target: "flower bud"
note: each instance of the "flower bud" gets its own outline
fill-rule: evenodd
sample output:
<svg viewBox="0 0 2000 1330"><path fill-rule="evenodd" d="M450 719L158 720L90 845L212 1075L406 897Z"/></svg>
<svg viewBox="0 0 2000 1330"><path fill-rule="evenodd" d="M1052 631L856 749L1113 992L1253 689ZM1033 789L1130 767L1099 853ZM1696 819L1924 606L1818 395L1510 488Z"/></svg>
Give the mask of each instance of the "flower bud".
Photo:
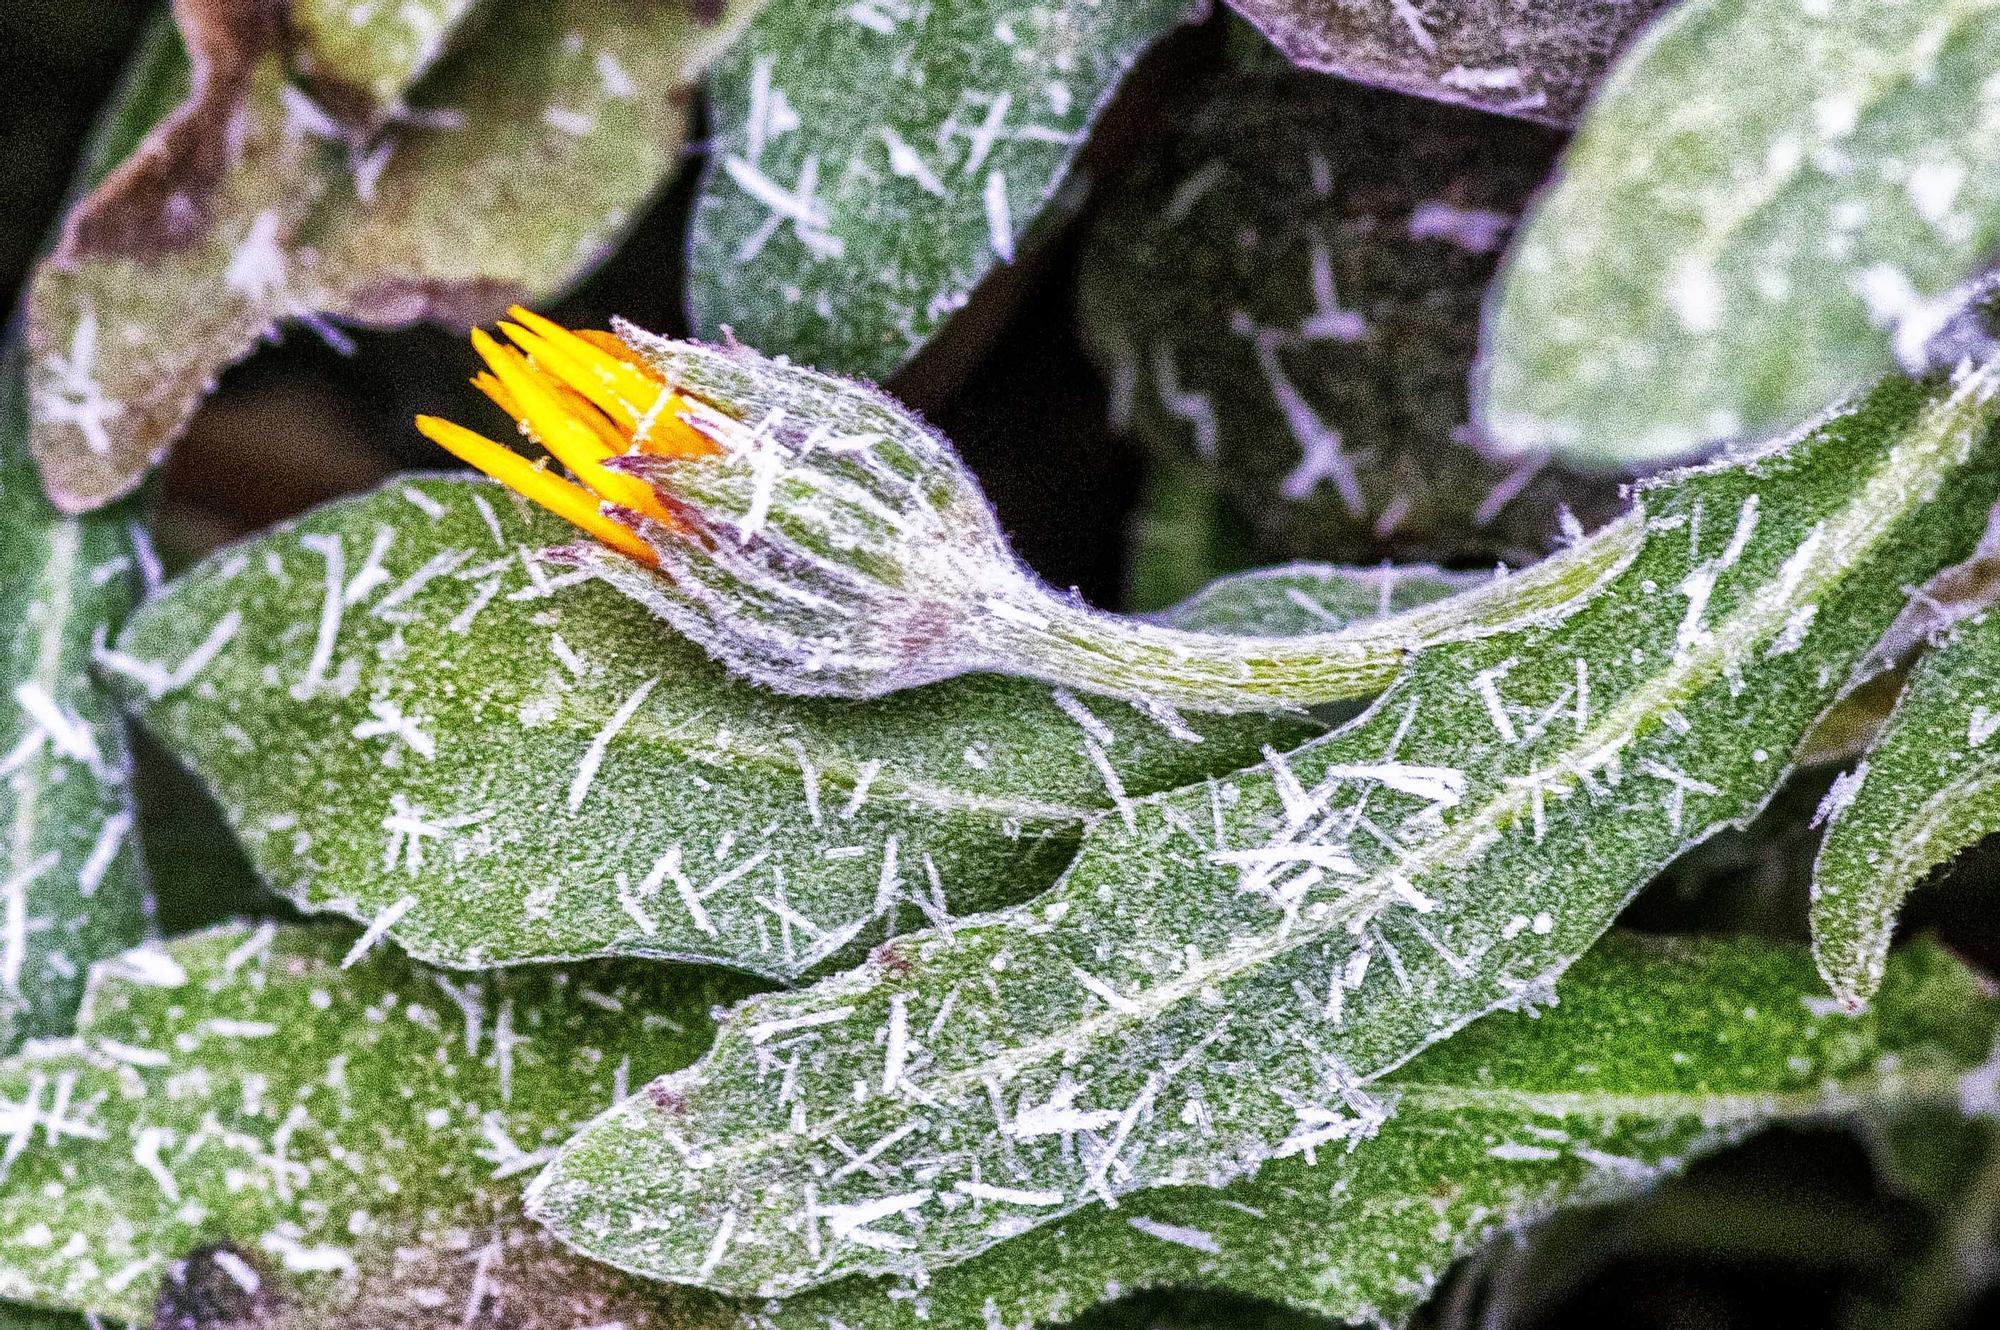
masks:
<svg viewBox="0 0 2000 1330"><path fill-rule="evenodd" d="M1149 705L1219 711L1291 708L1367 695L1387 685L1415 645L1546 616L1623 564L1635 542L1614 532L1486 589L1342 631L1288 639L1198 634L1099 612L1044 585L1014 557L977 482L947 442L881 390L749 351L660 338L620 321L616 335L570 332L519 308L502 328L513 347L473 334L490 371L474 381L575 477L569 481L449 422L420 416L418 426L438 443L598 538L571 556L669 623L734 672L779 692L864 699L974 671L1013 673Z"/></svg>

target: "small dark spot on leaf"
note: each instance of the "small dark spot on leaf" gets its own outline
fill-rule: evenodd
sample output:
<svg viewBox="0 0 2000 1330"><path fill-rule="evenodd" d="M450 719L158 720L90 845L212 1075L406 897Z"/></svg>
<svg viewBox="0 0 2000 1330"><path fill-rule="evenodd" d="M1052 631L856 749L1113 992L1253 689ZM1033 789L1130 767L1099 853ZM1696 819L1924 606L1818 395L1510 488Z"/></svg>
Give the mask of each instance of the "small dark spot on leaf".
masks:
<svg viewBox="0 0 2000 1330"><path fill-rule="evenodd" d="M654 1107L664 1113L678 1115L684 1113L686 1108L685 1099L677 1091L663 1084L655 1083L647 1086L645 1094Z"/></svg>
<svg viewBox="0 0 2000 1330"><path fill-rule="evenodd" d="M720 21L724 13L724 0L688 0L689 13L699 22L712 26Z"/></svg>
<svg viewBox="0 0 2000 1330"><path fill-rule="evenodd" d="M194 1249L168 1267L157 1295L151 1330L253 1330L270 1325L281 1300L277 1288L254 1257L228 1244L208 1244Z"/></svg>
<svg viewBox="0 0 2000 1330"><path fill-rule="evenodd" d="M894 942L886 942L874 949L870 957L875 963L890 973L899 976L908 975L916 969L916 962L904 953Z"/></svg>

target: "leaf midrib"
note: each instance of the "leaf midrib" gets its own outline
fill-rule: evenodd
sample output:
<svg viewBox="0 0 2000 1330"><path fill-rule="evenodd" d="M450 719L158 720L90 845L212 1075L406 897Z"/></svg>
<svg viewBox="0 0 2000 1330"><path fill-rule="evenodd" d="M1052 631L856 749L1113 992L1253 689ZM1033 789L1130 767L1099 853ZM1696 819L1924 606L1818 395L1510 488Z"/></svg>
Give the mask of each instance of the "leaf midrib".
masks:
<svg viewBox="0 0 2000 1330"><path fill-rule="evenodd" d="M1937 456L1953 448L1960 436L1951 410L1982 381L1975 378L1943 401L1933 402L1912 426L1913 437L1887 450L1865 485L1833 517L1816 523L1793 550L1819 534L1819 553L1787 598L1774 595L1775 584L1767 583L1709 635L1706 646L1675 657L1674 666L1652 683L1636 689L1574 745L1573 751L1590 754L1613 737L1635 736L1642 720L1657 716L1723 674L1725 668L1781 628L1790 606L1818 599L1818 593L1838 583L1865 553L1926 499L1920 481ZM1260 945L1233 949L1214 963L1193 967L1163 982L1127 995L1130 1012L1104 1007L1057 1032L955 1070L925 1086L950 1093L993 1077L1008 1084L1022 1071L1049 1058L1078 1052L1127 1024L1143 1028L1172 1007L1209 987L1233 982L1261 965L1346 927L1345 912L1329 911L1326 920L1298 925ZM1502 787L1477 816L1466 818L1397 869L1414 882L1459 855L1474 856L1527 808L1531 795L1520 787ZM788 1129L757 1134L739 1146L709 1150L713 1161L752 1158L797 1139ZM825 1116L802 1136L816 1142L840 1128L859 1105ZM1404 1057L1360 1075L1364 1082L1381 1077L1422 1050L1414 1047ZM1381 874L1351 894L1359 899L1388 885ZM1484 1013L1472 1012L1437 1036L1441 1038ZM1632 516L1645 520L1644 495L1635 502ZM1048 1216L1071 1212L1084 1201L1074 1199ZM674 1077L693 1079L706 1059ZM1771 785L1782 779L1783 769L1773 772Z"/></svg>

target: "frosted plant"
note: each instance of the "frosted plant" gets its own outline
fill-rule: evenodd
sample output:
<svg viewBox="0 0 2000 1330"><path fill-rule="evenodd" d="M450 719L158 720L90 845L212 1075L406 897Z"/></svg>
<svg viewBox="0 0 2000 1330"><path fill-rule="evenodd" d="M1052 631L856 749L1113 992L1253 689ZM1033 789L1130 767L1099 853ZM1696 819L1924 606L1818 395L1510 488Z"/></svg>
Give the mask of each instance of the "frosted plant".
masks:
<svg viewBox="0 0 2000 1330"><path fill-rule="evenodd" d="M570 331L517 307L503 329L511 348L478 331L473 341L490 369L474 381L576 478L567 480L452 422L421 416L417 424L434 441L594 536L601 547L573 555L737 672L779 692L864 699L970 672L1007 672L1150 704L1228 711L1299 707L1379 692L1418 644L1472 637L1551 618L1629 559L1634 540L1618 536L1558 556L1472 595L1329 633L1285 638L1203 635L1100 612L1044 584L1014 556L978 483L945 440L880 390L732 347L664 340L621 321L615 334Z"/></svg>

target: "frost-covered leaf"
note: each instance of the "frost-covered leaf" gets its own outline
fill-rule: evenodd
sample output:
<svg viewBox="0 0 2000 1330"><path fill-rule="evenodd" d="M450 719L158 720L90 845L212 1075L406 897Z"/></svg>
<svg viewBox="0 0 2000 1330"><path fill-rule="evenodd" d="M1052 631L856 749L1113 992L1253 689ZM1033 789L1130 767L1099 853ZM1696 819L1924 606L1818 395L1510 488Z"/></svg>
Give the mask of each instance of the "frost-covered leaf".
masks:
<svg viewBox="0 0 2000 1330"><path fill-rule="evenodd" d="M498 6L407 93L409 108L363 146L289 74L288 51L276 33L230 47L241 76L210 83L158 126L151 139L73 212L60 249L37 271L29 300L35 455L50 493L66 509L85 508L128 491L172 443L220 370L244 355L281 320L326 315L390 326L426 317L461 323L494 316L511 301L546 296L595 262L677 163L693 80L754 8L754 0L713 7L635 0L559 0L552 4Z"/></svg>
<svg viewBox="0 0 2000 1330"><path fill-rule="evenodd" d="M1490 582L1490 574L1450 571L1428 566L1396 565L1362 568L1293 563L1221 578L1180 604L1155 616L1173 627L1207 633L1253 635L1303 635L1331 630L1429 603Z"/></svg>
<svg viewBox="0 0 2000 1330"><path fill-rule="evenodd" d="M1930 870L2000 828L2000 614L1989 612L1961 623L1954 636L1918 663L1876 743L1856 768L1837 782L1821 812L1830 822L1815 865L1811 918L1816 959L1831 990L1851 1007L1863 1006L1876 990L1902 901Z"/></svg>
<svg viewBox="0 0 2000 1330"><path fill-rule="evenodd" d="M1550 549L1565 502L1592 525L1615 512L1616 487L1534 462L1499 463L1466 446L1467 380L1477 344L1480 301L1514 219L1552 160L1556 140L1545 130L1355 87L1311 72L1252 70L1222 81L1202 110L1104 206L1082 259L1079 296L1086 336L1132 427L1169 460L1208 469L1216 490L1271 558L1527 561Z"/></svg>
<svg viewBox="0 0 2000 1330"><path fill-rule="evenodd" d="M1413 0L1228 0L1232 7L1264 32L1279 49L1300 65L1402 92L1556 124L1571 124L1614 56L1667 0L1442 0L1420 5Z"/></svg>
<svg viewBox="0 0 2000 1330"><path fill-rule="evenodd" d="M530 1205L572 1243L632 1270L734 1290L790 1291L854 1271L919 1275L1090 1205L1164 1185L1224 1183L1289 1155L1343 1148L1382 1120L1372 1080L1485 1011L1533 1001L1652 875L1689 844L1753 814L1788 770L1793 749L1902 607L1904 591L1974 545L1996 491L1991 369L1950 390L1895 380L1789 442L1737 465L1681 473L1641 489L1632 513L1592 541L1644 540L1627 567L1559 620L1425 652L1365 715L1337 733L1235 775L1142 801L1095 825L1060 883L1036 900L951 928L895 939L858 970L736 1009L705 1059L595 1121L550 1165ZM984 1187L1008 1187L1013 1198L972 1205Z"/></svg>
<svg viewBox="0 0 2000 1330"><path fill-rule="evenodd" d="M144 1323L156 1305L208 1307L194 1324L507 1326L519 1330L572 1330L646 1312L645 1290L561 1251L519 1215L519 1190L536 1163L580 1120L651 1075L686 1062L707 1038L707 1004L741 995L744 984L662 965L627 962L455 978L428 972L386 948L347 968L351 930L282 928L226 927L140 952L100 968L76 1039L43 1041L0 1065L0 1141L7 1141L0 1199L0 1295Z"/></svg>
<svg viewBox="0 0 2000 1330"><path fill-rule="evenodd" d="M2000 6L1988 0L1885 4L1870 0L1688 0L1651 27L1613 73L1563 161L1560 177L1523 228L1489 314L1477 409L1482 434L1506 451L1549 449L1580 463L1631 466L1793 423L1902 358L1913 364L2000 240L2000 104L1989 84L2000 55Z"/></svg>
<svg viewBox="0 0 2000 1330"><path fill-rule="evenodd" d="M1127 68L1151 42L1205 7L1203 0L962 0L948 5L875 0L840 6L819 0L772 0L713 74L711 97L717 135L694 215L689 267L690 315L699 335L718 339L724 325L749 344L831 370L881 379L902 364L959 308L990 268L1013 261L1040 217L1059 203L1068 168L1095 116Z"/></svg>
<svg viewBox="0 0 2000 1330"><path fill-rule="evenodd" d="M1390 1115L1371 1141L1273 1160L1257 1177L1220 1188L1164 1188L1110 1209L1092 1207L936 1275L920 1297L865 1304L860 1290L883 1286L853 1280L773 1305L766 1314L783 1330L832 1330L839 1323L885 1330L1039 1324L1070 1319L1101 1301L1107 1289L1210 1288L1254 1295L1347 1322L1400 1326L1456 1256L1559 1208L1625 1195L1772 1120L1934 1105L1955 1112L1962 1079L1990 1050L1996 1014L1971 975L1940 951L1925 947L1899 957L1879 1011L1860 1021L1827 1013L1802 950L1744 942L1658 946L1614 937L1585 957L1559 982L1560 1002L1540 1015L1496 1014L1425 1054L1378 1085ZM991 1196L966 1201L995 1215L1007 1202Z"/></svg>
<svg viewBox="0 0 2000 1330"><path fill-rule="evenodd" d="M1374 1142L1285 1160L1225 1190L1163 1190L1117 1210L1093 1208L939 1275L918 1300L857 1279L781 1304L754 1306L621 1275L572 1255L519 1214L518 1193L534 1160L622 1083L685 1062L708 1032L703 1005L742 990L656 965L626 962L458 979L429 972L385 948L343 969L350 932L237 926L181 940L105 971L80 1034L0 1063L0 1111L32 1104L0 1198L0 1293L104 1316L144 1319L153 1309L275 1330L396 1324L411 1330L742 1327L972 1330L1068 1318L1124 1290L1162 1284L1234 1289L1347 1319L1399 1319L1456 1254L1560 1206L1623 1192L1774 1119L1955 1101L1961 1075L1987 1051L1995 1019L1963 969L1932 948L1899 955L1878 1009L1857 1020L1830 1017L1810 1000L1807 957L1750 943L1607 944L1562 980L1560 1004L1540 1017L1499 1014L1384 1081L1380 1092L1396 1109Z"/></svg>
<svg viewBox="0 0 2000 1330"><path fill-rule="evenodd" d="M262 875L299 903L371 922L421 958L458 966L612 953L697 957L788 978L885 928L989 907L1048 883L1073 852L1084 825L1121 802L1254 761L1261 743L1293 744L1315 731L1305 720L1262 717L1197 722L1204 739L1120 705L984 676L861 705L780 697L736 680L631 600L534 557L575 532L484 482L418 478L324 508L288 527L211 557L137 614L111 662L116 678L148 727L213 790Z"/></svg>
<svg viewBox="0 0 2000 1330"><path fill-rule="evenodd" d="M45 500L26 452L19 348L0 353L0 1051L24 1039L68 1031L90 962L132 946L145 932L148 905L133 825L126 738L117 708L89 679L92 644L114 630L132 603L139 562L151 557L129 507L83 518L65 518Z"/></svg>

